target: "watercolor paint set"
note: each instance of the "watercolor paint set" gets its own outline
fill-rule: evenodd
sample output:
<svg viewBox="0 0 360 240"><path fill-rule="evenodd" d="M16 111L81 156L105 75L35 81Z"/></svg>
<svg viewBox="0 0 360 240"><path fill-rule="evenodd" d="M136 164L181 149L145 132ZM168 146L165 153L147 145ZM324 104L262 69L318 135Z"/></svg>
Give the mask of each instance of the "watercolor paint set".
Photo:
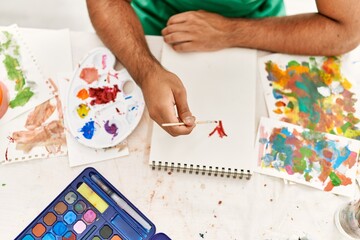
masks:
<svg viewBox="0 0 360 240"><path fill-rule="evenodd" d="M163 233L159 233L155 234L156 228L154 224L127 199L97 171L93 168L88 167L81 173L42 211L20 235L16 237L16 240L33 240L37 239L48 240L53 240L57 239L66 240L74 240L78 239L91 240L99 240L103 239L116 240L171 240L168 236Z"/></svg>

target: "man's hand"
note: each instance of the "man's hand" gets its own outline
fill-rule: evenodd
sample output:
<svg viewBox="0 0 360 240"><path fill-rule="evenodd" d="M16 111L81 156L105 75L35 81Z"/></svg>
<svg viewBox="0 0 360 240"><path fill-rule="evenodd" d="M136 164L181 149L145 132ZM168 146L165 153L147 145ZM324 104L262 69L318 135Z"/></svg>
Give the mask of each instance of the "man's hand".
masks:
<svg viewBox="0 0 360 240"><path fill-rule="evenodd" d="M141 87L143 92L146 104L151 118L161 126L162 123L184 122L186 126L163 127L163 129L173 136L184 135L189 134L195 126L195 119L192 115L189 109L186 96L186 91L180 79L176 75L161 68L160 67L144 81L142 81Z"/></svg>
<svg viewBox="0 0 360 240"><path fill-rule="evenodd" d="M228 47L227 40L228 36L227 31L229 31L229 24L230 20L220 15L201 10L199 11L191 11L178 14L171 17L168 21L167 26L161 31L165 42L172 45L173 49L179 52L200 51L214 51Z"/></svg>

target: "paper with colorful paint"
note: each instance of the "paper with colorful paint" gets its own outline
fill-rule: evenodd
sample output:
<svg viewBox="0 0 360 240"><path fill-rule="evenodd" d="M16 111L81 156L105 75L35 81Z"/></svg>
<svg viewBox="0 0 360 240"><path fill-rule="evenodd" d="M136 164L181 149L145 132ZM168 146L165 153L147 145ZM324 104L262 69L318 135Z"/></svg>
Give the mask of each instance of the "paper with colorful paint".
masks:
<svg viewBox="0 0 360 240"><path fill-rule="evenodd" d="M3 143L0 149L0 162L5 164L42 158L45 158L59 156L63 156L67 154L66 142L62 115L61 102L57 96L39 105L32 110L3 125L0 129L0 142Z"/></svg>
<svg viewBox="0 0 360 240"><path fill-rule="evenodd" d="M276 119L299 125L313 130L330 133L355 139L360 139L360 101L358 101L360 90L360 71L354 60L355 53L350 53L340 57L312 57L275 54L261 58L259 62L261 78L263 85L268 109L270 117Z"/></svg>
<svg viewBox="0 0 360 240"><path fill-rule="evenodd" d="M116 71L114 67L116 61L114 56L107 48L98 48L89 53L81 62L72 79L68 95L66 116L70 131L75 138L81 143L89 147L100 149L114 146L118 144L122 141L135 129L141 118L145 105L142 93L140 89L131 77L126 70Z"/></svg>
<svg viewBox="0 0 360 240"><path fill-rule="evenodd" d="M129 152L126 139L115 146L103 149L97 149L88 147L78 141L70 132L68 126L67 119L65 119L65 126L66 130L65 132L67 144L68 152L68 158L70 167L93 163L106 160L113 159L129 155ZM67 108L66 102L68 95L68 90L70 86L70 80L66 78L60 78L58 82L59 89L62 102L63 111L65 112Z"/></svg>
<svg viewBox="0 0 360 240"><path fill-rule="evenodd" d="M23 39L16 26L12 26L10 27L4 27L0 28L0 124L4 124L49 99L53 97L52 91L53 91L52 87L45 79L38 67L37 62Z"/></svg>
<svg viewBox="0 0 360 240"><path fill-rule="evenodd" d="M338 136L331 134L314 131L309 129L305 129L296 125L278 121L273 119L262 118L260 122L257 139L258 160L257 161L257 171L261 173L286 179L314 187L322 190L344 195L349 196L353 196L356 185L355 178L358 165L357 160L360 147L360 141Z"/></svg>

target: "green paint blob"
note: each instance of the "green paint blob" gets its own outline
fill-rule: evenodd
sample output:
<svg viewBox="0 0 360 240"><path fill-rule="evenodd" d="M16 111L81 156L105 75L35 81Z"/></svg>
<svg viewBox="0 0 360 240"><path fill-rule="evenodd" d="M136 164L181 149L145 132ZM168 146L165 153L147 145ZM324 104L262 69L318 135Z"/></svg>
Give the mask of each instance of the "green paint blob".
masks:
<svg viewBox="0 0 360 240"><path fill-rule="evenodd" d="M294 163L293 168L294 172L297 172L302 174L305 170L307 166L307 161L302 158L294 158L293 161L293 165Z"/></svg>
<svg viewBox="0 0 360 240"><path fill-rule="evenodd" d="M11 56L6 54L4 59L3 62L5 66L7 73L9 79L15 81L15 90L18 91L19 91L24 87L25 83L25 79L22 70L21 72L19 61L15 58Z"/></svg>
<svg viewBox="0 0 360 240"><path fill-rule="evenodd" d="M303 158L307 157L305 158L307 158L311 157L312 153L312 150L306 147L301 147L300 150L299 150L302 155Z"/></svg>
<svg viewBox="0 0 360 240"><path fill-rule="evenodd" d="M287 105L288 108L290 109L294 109L294 105L292 101L290 101Z"/></svg>
<svg viewBox="0 0 360 240"><path fill-rule="evenodd" d="M296 66L294 67L299 66L301 65L295 60L290 61L288 63L288 67L291 67Z"/></svg>
<svg viewBox="0 0 360 240"><path fill-rule="evenodd" d="M352 126L352 124L348 122L347 122L341 126L341 130L344 132L346 132L347 129Z"/></svg>
<svg viewBox="0 0 360 240"><path fill-rule="evenodd" d="M30 87L27 87L22 90L18 92L14 100L10 101L9 104L10 107L13 108L21 106L24 106L30 99L34 94L30 89Z"/></svg>
<svg viewBox="0 0 360 240"><path fill-rule="evenodd" d="M337 186L341 185L341 179L333 172L331 172L329 176L333 185L333 186Z"/></svg>

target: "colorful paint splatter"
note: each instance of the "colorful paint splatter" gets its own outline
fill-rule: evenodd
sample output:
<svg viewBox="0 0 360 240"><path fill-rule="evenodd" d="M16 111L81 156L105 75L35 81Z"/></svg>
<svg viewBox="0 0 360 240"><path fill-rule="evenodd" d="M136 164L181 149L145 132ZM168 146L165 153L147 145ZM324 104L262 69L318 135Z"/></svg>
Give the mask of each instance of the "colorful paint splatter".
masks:
<svg viewBox="0 0 360 240"><path fill-rule="evenodd" d="M325 191L332 191L335 187L353 185L357 164L357 157L360 147L359 141L338 137L334 135L322 133L307 129L305 130L301 127L272 120L273 121L262 119L260 124L258 140L259 152L258 165L260 169L266 169L267 173L271 173L282 177L286 176L291 180L317 186Z"/></svg>
<svg viewBox="0 0 360 240"><path fill-rule="evenodd" d="M357 125L360 121L359 114L356 110L355 104L357 100L352 84L348 80L341 72L341 59L336 57L326 57L321 60L311 57L306 61L299 62L295 60L287 61L286 67L282 68L276 63L270 60L265 62L265 68L267 75L268 84L272 87L272 97L275 102L271 102L272 106L268 104L270 110L278 116L280 120L299 125L312 130L330 133L356 139L360 139L360 130Z"/></svg>

